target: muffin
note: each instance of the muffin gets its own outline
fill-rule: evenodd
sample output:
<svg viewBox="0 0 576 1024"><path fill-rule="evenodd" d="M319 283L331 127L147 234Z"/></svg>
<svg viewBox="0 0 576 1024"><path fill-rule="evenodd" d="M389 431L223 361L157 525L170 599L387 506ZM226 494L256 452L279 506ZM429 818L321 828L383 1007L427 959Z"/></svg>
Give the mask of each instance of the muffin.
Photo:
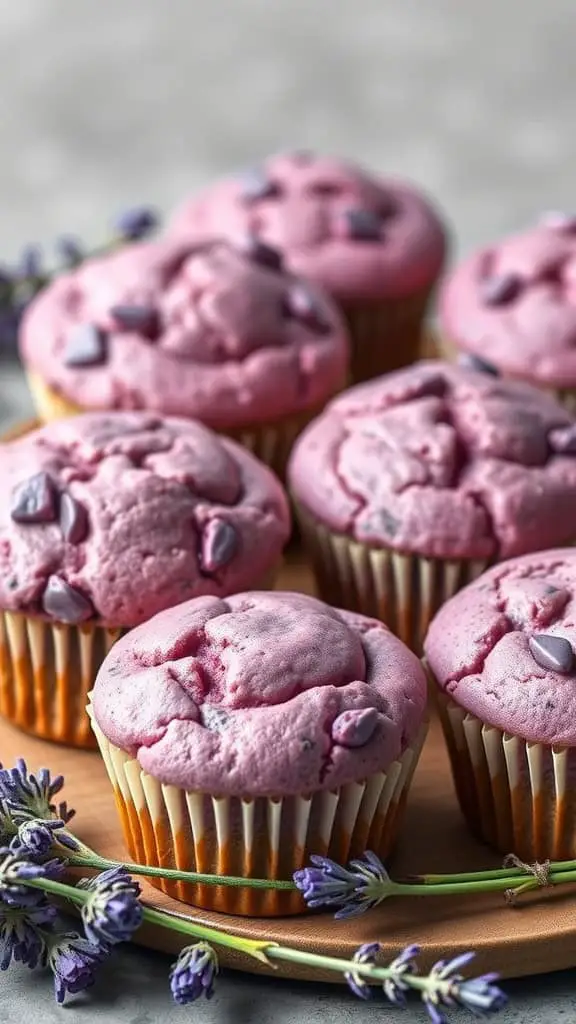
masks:
<svg viewBox="0 0 576 1024"><path fill-rule="evenodd" d="M374 177L345 161L303 153L273 155L260 167L220 181L185 202L168 227L175 236L190 239L256 237L282 251L289 269L320 284L333 296L346 317L352 341L352 381L361 381L411 363L418 357L423 319L446 258L447 240L441 217L417 188L401 181Z"/></svg>
<svg viewBox="0 0 576 1024"><path fill-rule="evenodd" d="M348 340L342 320L330 300L310 285L283 270L278 252L252 238L236 248L225 242L196 246L169 242L136 244L102 258L90 260L48 286L31 305L24 319L20 339L21 353L39 416L45 421L81 411L140 410L195 419L240 441L281 475L294 438L301 428L344 383L347 374Z"/></svg>
<svg viewBox="0 0 576 1024"><path fill-rule="evenodd" d="M342 606L382 619L417 652L437 607L491 563L527 552L576 540L576 425L570 414L553 399L528 385L431 360L352 389L333 401L301 437L294 450L289 469L290 486L322 596Z"/></svg>
<svg viewBox="0 0 576 1024"><path fill-rule="evenodd" d="M576 796L573 783L576 771L576 554L570 547L527 555L494 567L450 600L435 616L425 642L426 659L434 677L460 805L473 833L505 854L513 852L525 862L576 857Z"/></svg>
<svg viewBox="0 0 576 1024"><path fill-rule="evenodd" d="M536 227L474 252L449 275L440 293L440 336L445 351L486 363L502 375L524 380L554 394L575 412L576 408L576 217L549 213Z"/></svg>
<svg viewBox="0 0 576 1024"><path fill-rule="evenodd" d="M369 848L385 856L393 842L425 732L426 676L418 659L379 622L334 608L303 594L252 592L227 598L201 597L161 613L128 634L111 651L97 675L89 714L112 782L130 856L140 863L207 873L289 880L316 853L345 861ZM150 879L165 892L185 902L230 913L267 916L306 911L299 892L202 886Z"/></svg>
<svg viewBox="0 0 576 1024"><path fill-rule="evenodd" d="M110 647L123 632L184 599L208 594L218 598L242 588L267 585L290 531L286 497L274 475L242 447L192 421L156 417L141 413L86 414L56 422L0 447L0 471L6 499L0 510L0 714L20 728L43 738L78 746L95 745L85 707L97 670Z"/></svg>

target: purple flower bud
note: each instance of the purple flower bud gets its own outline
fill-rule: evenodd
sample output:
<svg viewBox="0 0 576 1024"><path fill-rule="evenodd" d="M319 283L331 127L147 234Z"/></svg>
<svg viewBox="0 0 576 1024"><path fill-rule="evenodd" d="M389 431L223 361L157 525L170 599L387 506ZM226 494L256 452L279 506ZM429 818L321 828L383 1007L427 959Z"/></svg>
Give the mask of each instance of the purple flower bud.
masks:
<svg viewBox="0 0 576 1024"><path fill-rule="evenodd" d="M214 989L214 981L218 971L218 963L216 953L210 945L203 941L182 950L177 961L172 967L170 974L170 985L173 998L177 1004L184 1005L195 1001L204 996L207 1000L212 997Z"/></svg>
<svg viewBox="0 0 576 1024"><path fill-rule="evenodd" d="M292 879L310 908L325 907L336 908L335 919L342 919L356 916L379 904L391 891L390 879L384 866L376 855L367 850L361 859L351 861L346 869L330 859L314 855L310 858L313 866L296 871Z"/></svg>
<svg viewBox="0 0 576 1024"><path fill-rule="evenodd" d="M84 257L83 249L76 239L70 236L61 236L56 243L56 250L61 261L64 267L68 269L72 269L80 264Z"/></svg>
<svg viewBox="0 0 576 1024"><path fill-rule="evenodd" d="M353 970L346 972L344 976L349 987L356 996L364 1000L369 999L372 993L369 985L364 977ZM352 959L354 963L374 965L380 949L380 943L367 943L360 946L355 952Z"/></svg>
<svg viewBox="0 0 576 1024"><path fill-rule="evenodd" d="M26 279L30 278L35 279L42 277L42 256L39 247L32 245L28 245L23 250L21 254L18 270L18 276Z"/></svg>
<svg viewBox="0 0 576 1024"><path fill-rule="evenodd" d="M89 890L90 895L81 912L86 937L91 944L109 947L120 942L129 941L142 922L143 909L139 901L140 887L138 883L133 881L125 868L119 866L105 871L82 884L82 888Z"/></svg>
<svg viewBox="0 0 576 1024"><path fill-rule="evenodd" d="M115 218L113 225L116 232L124 239L130 241L137 241L145 238L157 227L159 220L158 216L155 211L147 207L135 207L125 211Z"/></svg>
<svg viewBox="0 0 576 1024"><path fill-rule="evenodd" d="M93 945L75 933L70 933L59 936L53 940L49 948L48 957L48 963L53 972L54 978L56 1001L61 1005L64 1001L67 994L76 994L85 990L95 983L95 970L107 955L107 950Z"/></svg>

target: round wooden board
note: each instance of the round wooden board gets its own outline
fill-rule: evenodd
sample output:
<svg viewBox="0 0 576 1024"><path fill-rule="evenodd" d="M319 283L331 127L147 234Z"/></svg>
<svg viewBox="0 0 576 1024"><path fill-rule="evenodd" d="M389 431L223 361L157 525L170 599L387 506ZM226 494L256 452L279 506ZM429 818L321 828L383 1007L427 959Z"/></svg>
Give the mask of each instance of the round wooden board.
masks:
<svg viewBox="0 0 576 1024"><path fill-rule="evenodd" d="M538 892L515 908L508 907L502 895L480 895L464 898L435 897L389 900L368 914L348 922L335 922L330 915L314 914L283 919L244 919L195 910L169 898L144 882L144 899L156 907L187 914L206 924L223 924L236 933L337 956L349 955L363 942L380 941L385 956L391 959L405 945L417 941L423 948L422 966L430 966L434 960L470 949L478 950L477 971L499 970L506 977L546 972L576 965L576 895L562 891ZM414 781L399 848L389 865L393 878L415 873L477 870L499 865L500 859L468 835L456 803L447 758L437 721L433 723ZM73 826L79 835L101 854L121 860L125 855L112 793L100 755L72 750L32 739L0 721L0 761L9 765L23 755L33 769L46 765L54 772L66 775L65 798L79 810ZM136 936L137 943L174 954L186 943L174 932L145 926ZM279 587L312 592L311 576L299 555L293 554L282 572ZM220 961L226 966L251 972L268 973L265 966L223 948ZM279 963L276 974L309 980L321 977L295 965ZM341 976L327 973L322 980L339 981Z"/></svg>

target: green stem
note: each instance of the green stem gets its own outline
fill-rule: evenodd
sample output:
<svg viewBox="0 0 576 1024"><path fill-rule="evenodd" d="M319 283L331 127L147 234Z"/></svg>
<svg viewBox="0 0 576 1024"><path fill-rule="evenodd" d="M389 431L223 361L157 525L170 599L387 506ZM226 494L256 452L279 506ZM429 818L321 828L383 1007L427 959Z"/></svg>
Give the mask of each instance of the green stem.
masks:
<svg viewBox="0 0 576 1024"><path fill-rule="evenodd" d="M271 947L270 942L246 939L197 923L190 918L172 916L144 904L143 913L144 921L164 927L188 936L194 937L239 951L250 955L261 961L266 962L268 952Z"/></svg>
<svg viewBox="0 0 576 1024"><path fill-rule="evenodd" d="M526 871L521 868L509 867L476 872L469 872L450 874L425 874L411 877L406 882L414 880L427 885L435 885L439 883L452 883L481 881L502 878L521 877L526 875ZM572 871L576 870L576 860L550 862L550 872L556 873Z"/></svg>
<svg viewBox="0 0 576 1024"><path fill-rule="evenodd" d="M297 888L291 880L273 880L222 875L205 874L137 864L135 863L114 861L103 858L91 852L89 856L81 854L67 857L68 865L75 867L88 867L100 870L122 866L131 874L187 882L191 884L221 885L231 887L247 887L257 889L289 890L293 891Z"/></svg>
<svg viewBox="0 0 576 1024"><path fill-rule="evenodd" d="M468 894L478 892L498 892L513 888L521 876L527 880L522 886L522 891L528 888L536 888L539 884L538 880L529 876L524 872L515 871L501 876L472 881L421 883L394 883L394 889L391 895L404 895L409 896L432 895L442 896ZM567 871L550 872L548 879L549 885L556 885L572 883L576 882L576 870ZM434 876L441 879L451 876ZM464 880L471 876L463 875Z"/></svg>

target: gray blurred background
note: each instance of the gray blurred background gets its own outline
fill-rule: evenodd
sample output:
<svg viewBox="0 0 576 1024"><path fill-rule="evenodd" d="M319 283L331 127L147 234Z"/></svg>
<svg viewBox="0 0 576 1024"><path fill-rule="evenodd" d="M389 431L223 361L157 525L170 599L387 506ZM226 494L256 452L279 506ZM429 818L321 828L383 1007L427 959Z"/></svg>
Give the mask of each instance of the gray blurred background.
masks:
<svg viewBox="0 0 576 1024"><path fill-rule="evenodd" d="M415 179L434 195L454 225L457 253L528 222L544 209L575 210L576 0L95 0L0 0L0 259L14 260L25 242L47 243L61 232L73 233L94 246L105 238L110 217L125 206L148 201L165 209L218 173L252 163L276 148L307 147L356 158L374 169ZM337 990L226 977L210 1007L171 1009L165 992L166 963L160 958L129 950L120 954L98 985L97 1000L65 1013L70 1024L112 1020L132 1024L189 1020L199 1011L204 1022L296 1022L409 1021L421 1013L388 1010L377 1000L366 1007ZM574 1019L574 977L572 973L513 984L514 1004L501 1022ZM36 1005L45 1021L64 1019L52 1004L48 981L16 971L1 979L0 1018L3 1024L19 1021ZM25 414L29 407L16 370L0 362L0 426Z"/></svg>

